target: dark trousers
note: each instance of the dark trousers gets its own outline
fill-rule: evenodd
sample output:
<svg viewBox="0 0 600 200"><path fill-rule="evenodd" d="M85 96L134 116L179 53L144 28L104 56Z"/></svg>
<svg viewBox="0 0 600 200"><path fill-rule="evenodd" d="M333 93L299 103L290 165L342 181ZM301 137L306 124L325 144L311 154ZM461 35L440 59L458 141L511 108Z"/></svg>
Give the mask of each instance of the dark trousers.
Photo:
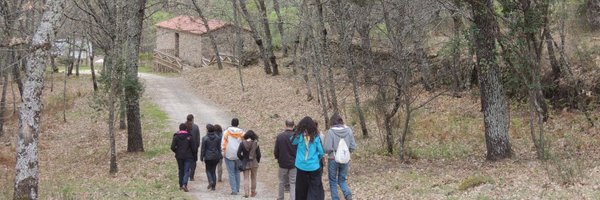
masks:
<svg viewBox="0 0 600 200"><path fill-rule="evenodd" d="M209 184L214 184L216 185L217 178L216 175L216 168L219 162L219 160L204 160L205 164L207 177Z"/></svg>
<svg viewBox="0 0 600 200"><path fill-rule="evenodd" d="M324 200L324 191L322 181L322 170L310 171L304 171L300 169L297 169L296 180L296 187L295 196L297 200Z"/></svg>
<svg viewBox="0 0 600 200"><path fill-rule="evenodd" d="M190 179L194 179L195 172L197 164L197 161L192 161L190 168L190 176L189 174Z"/></svg>
<svg viewBox="0 0 600 200"><path fill-rule="evenodd" d="M179 186L182 187L183 185L187 185L189 177L190 168L191 164L195 161L192 159L177 159L179 174Z"/></svg>

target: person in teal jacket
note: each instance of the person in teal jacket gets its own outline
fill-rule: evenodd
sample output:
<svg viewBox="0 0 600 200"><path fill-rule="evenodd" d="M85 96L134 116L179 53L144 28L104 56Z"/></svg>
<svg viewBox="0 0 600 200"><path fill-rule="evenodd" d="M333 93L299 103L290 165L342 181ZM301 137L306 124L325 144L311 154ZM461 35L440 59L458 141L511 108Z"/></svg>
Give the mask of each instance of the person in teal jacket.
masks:
<svg viewBox="0 0 600 200"><path fill-rule="evenodd" d="M312 118L307 116L300 121L296 127L295 134L291 136L292 144L297 146L296 154L295 167L297 168L296 181L296 186L295 195L298 200L324 200L324 191L322 181L322 168L320 160L324 157L324 152L316 125Z"/></svg>

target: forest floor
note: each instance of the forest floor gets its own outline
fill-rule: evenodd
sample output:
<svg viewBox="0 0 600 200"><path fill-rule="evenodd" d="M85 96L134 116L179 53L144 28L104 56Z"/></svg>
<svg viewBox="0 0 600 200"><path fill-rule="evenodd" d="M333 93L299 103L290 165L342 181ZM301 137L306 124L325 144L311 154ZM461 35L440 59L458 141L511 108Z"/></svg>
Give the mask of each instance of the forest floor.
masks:
<svg viewBox="0 0 600 200"><path fill-rule="evenodd" d="M127 134L125 130L118 130L116 135L118 172L115 176L109 174L109 146L106 107L101 106L93 94L91 76L83 74L79 77L72 75L67 82L67 99L63 98L63 86L64 75L55 75L53 80L48 72L43 95L42 130L40 135L39 154L39 199L157 199L191 199L188 195L180 191L177 182L177 166L169 147L174 130L168 115L155 104L148 100L149 96L145 94L141 104L143 134L145 153L126 153ZM4 136L0 137L0 199L11 199L13 190L15 159L15 145L18 122L17 114L9 114ZM12 113L12 96L9 96L9 113ZM66 104L66 123L63 119L63 109Z"/></svg>
<svg viewBox="0 0 600 200"><path fill-rule="evenodd" d="M348 180L355 199L600 199L600 134L597 108L591 113L597 127L591 127L582 114L576 111L564 110L552 110L551 117L545 126L550 160L543 161L537 160L529 132L529 111L523 103L511 102L510 137L514 155L511 159L495 162L485 161L485 143L483 131L483 120L477 91L467 91L459 98L441 96L416 112L411 122L412 133L407 142L411 159L402 162L396 154L389 156L385 150L383 130L377 122L378 115L370 101L372 93L368 88L362 88L362 95L367 116L370 138L362 139L353 107L353 98L349 84L345 82L344 73L336 73L339 103L346 123L353 127L359 148L353 155ZM239 117L243 128L247 130L251 129L259 134L263 152L272 151L276 135L282 130L285 118L298 120L307 115L321 122L320 129L324 131L320 109L317 100L306 101L306 86L299 76L293 76L289 68L280 69L281 75L277 76L266 75L261 67L243 68L245 92L241 89L237 68L231 67L220 70L213 67L197 69L183 75L198 94L229 109L233 116ZM278 166L272 162L267 165L261 165L260 173L275 174ZM330 196L326 172L323 177L327 200ZM273 157L268 153L262 153L268 157ZM312 92L316 97L316 88ZM272 188L273 194L278 189ZM396 121L402 121L400 116Z"/></svg>

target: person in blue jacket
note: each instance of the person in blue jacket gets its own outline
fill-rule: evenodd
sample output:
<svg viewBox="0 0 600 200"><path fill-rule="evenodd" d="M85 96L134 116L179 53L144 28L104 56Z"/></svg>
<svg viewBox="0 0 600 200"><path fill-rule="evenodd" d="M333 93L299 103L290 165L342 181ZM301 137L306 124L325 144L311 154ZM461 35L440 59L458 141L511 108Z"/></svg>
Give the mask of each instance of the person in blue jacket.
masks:
<svg viewBox="0 0 600 200"><path fill-rule="evenodd" d="M296 169L297 167L295 197L299 200L324 200L324 191L322 181L322 168L320 160L324 157L324 153L316 123L311 118L307 116L300 121L296 127L295 133L291 138L292 144L297 146L295 164Z"/></svg>

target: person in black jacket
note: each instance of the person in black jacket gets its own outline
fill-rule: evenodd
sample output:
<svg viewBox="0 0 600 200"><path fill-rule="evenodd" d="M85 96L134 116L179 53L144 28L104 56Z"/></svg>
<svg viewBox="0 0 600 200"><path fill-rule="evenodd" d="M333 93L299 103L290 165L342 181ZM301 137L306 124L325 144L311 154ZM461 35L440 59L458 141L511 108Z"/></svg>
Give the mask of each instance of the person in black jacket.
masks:
<svg viewBox="0 0 600 200"><path fill-rule="evenodd" d="M279 171L278 175L279 179L279 185L278 200L283 200L285 188L289 188L290 192L290 199L293 200L295 199L295 193L296 175L297 171L295 167L296 146L292 144L290 139L294 133L293 126L294 128L294 122L291 120L285 120L285 130L277 136L275 145L274 150L274 156L277 160L279 165Z"/></svg>
<svg viewBox="0 0 600 200"><path fill-rule="evenodd" d="M186 118L186 124L188 133L191 134L194 141L196 145L195 148L197 153L198 151L201 140L200 142L200 132L199 128L194 122L194 117L192 114L188 114ZM190 175L189 177L190 181L194 181L197 160L197 155L195 155L195 159L190 168Z"/></svg>
<svg viewBox="0 0 600 200"><path fill-rule="evenodd" d="M223 164L223 159L221 158L218 163L217 166L217 172L218 182L222 182L222 178ZM214 125L215 132L218 136L218 137L222 139L223 134L223 130L221 126L218 124L214 124L213 127Z"/></svg>
<svg viewBox="0 0 600 200"><path fill-rule="evenodd" d="M221 138L215 131L213 125L207 123L206 127L207 131L207 135L202 138L202 145L200 156L200 160L205 163L207 178L209 183L207 188L214 191L216 187L216 183L217 179L216 174L216 169L217 165L222 158L220 145L221 143Z"/></svg>
<svg viewBox="0 0 600 200"><path fill-rule="evenodd" d="M196 156L197 152L196 145L192 137L193 136L186 131L187 127L185 123L181 123L179 126L179 131L174 134L171 146L171 150L175 153L175 156L177 160L179 173L179 181L180 189L188 193L187 183L189 178L190 167Z"/></svg>

